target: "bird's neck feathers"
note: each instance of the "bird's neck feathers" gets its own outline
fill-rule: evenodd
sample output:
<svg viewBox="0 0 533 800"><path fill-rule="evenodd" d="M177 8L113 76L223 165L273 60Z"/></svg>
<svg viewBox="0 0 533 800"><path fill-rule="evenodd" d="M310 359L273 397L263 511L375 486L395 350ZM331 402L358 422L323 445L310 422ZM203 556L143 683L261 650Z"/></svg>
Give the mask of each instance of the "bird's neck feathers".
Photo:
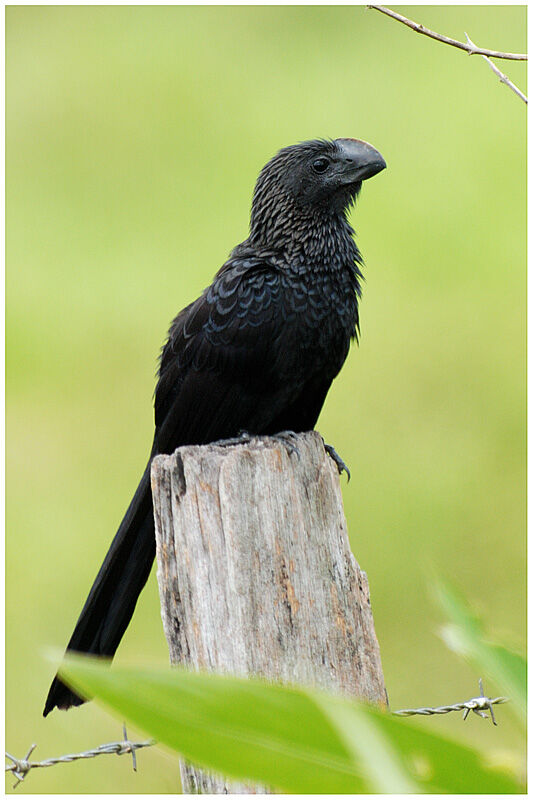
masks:
<svg viewBox="0 0 533 800"><path fill-rule="evenodd" d="M280 190L275 193L258 184L254 195L251 214L249 245L256 248L265 248L276 251L290 264L304 264L309 268L333 270L352 269L363 262L353 237L354 233L346 218L345 208L334 209L325 206L300 204L290 193Z"/></svg>

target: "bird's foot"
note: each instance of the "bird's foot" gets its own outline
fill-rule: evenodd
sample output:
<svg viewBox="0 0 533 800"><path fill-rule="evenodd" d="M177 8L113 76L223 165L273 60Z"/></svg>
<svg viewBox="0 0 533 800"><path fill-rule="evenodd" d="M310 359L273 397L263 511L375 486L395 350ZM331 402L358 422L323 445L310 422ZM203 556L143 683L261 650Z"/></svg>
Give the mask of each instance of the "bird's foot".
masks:
<svg viewBox="0 0 533 800"><path fill-rule="evenodd" d="M289 453L290 454L295 454L299 461L301 457L300 452L295 442L298 435L293 431L284 431L274 434L272 434L270 438L278 441L285 446Z"/></svg>
<svg viewBox="0 0 533 800"><path fill-rule="evenodd" d="M214 445L224 447L228 447L242 444L246 444L252 441L253 437L248 431L242 430L238 432L237 437L232 437L227 439L223 439L213 442Z"/></svg>
<svg viewBox="0 0 533 800"><path fill-rule="evenodd" d="M333 446L329 445L324 442L324 447L326 451L335 463L337 467L340 476L345 471L347 475L347 479L349 482L351 475L350 470L344 461L336 451Z"/></svg>

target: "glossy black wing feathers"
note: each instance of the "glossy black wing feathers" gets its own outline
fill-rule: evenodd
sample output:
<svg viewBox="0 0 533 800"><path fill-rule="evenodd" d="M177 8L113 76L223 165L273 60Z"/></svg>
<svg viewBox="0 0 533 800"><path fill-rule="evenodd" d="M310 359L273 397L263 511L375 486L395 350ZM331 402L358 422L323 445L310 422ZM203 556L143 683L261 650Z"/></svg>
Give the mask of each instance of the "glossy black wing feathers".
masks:
<svg viewBox="0 0 533 800"><path fill-rule="evenodd" d="M287 315L284 308L281 275L275 266L258 259L244 259L228 262L200 297L177 316L171 327L168 340L162 352L159 378L155 393L156 451L161 452L188 443L200 443L232 435L247 425L255 427L276 411L276 395L280 378L276 373L277 352ZM272 403L270 410L261 411L257 405L265 405Z"/></svg>

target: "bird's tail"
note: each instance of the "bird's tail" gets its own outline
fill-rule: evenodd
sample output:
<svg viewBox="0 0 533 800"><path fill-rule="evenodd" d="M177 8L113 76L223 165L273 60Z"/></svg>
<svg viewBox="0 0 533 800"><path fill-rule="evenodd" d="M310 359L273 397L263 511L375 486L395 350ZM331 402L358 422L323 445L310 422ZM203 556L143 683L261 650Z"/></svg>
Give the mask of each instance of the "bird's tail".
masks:
<svg viewBox="0 0 533 800"><path fill-rule="evenodd" d="M113 656L133 614L137 600L148 578L155 555L155 542L149 463L95 580L66 650L105 656ZM79 697L56 676L49 691L43 714L45 717L55 706L63 710L86 701Z"/></svg>

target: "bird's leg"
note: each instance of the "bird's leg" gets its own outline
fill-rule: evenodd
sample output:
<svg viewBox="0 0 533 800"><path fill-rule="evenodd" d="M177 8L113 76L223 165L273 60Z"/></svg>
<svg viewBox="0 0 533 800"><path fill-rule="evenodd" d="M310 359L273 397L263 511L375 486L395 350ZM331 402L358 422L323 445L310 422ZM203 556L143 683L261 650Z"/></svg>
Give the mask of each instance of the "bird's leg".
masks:
<svg viewBox="0 0 533 800"><path fill-rule="evenodd" d="M351 474L349 469L344 461L336 451L334 447L324 442L324 447L326 451L335 463L338 470L340 476L343 471L346 472L348 481L350 480Z"/></svg>
<svg viewBox="0 0 533 800"><path fill-rule="evenodd" d="M248 431L244 430L240 430L236 437L225 439L218 440L212 443L212 444L217 446L226 447L243 444L247 444L251 441L253 437Z"/></svg>

